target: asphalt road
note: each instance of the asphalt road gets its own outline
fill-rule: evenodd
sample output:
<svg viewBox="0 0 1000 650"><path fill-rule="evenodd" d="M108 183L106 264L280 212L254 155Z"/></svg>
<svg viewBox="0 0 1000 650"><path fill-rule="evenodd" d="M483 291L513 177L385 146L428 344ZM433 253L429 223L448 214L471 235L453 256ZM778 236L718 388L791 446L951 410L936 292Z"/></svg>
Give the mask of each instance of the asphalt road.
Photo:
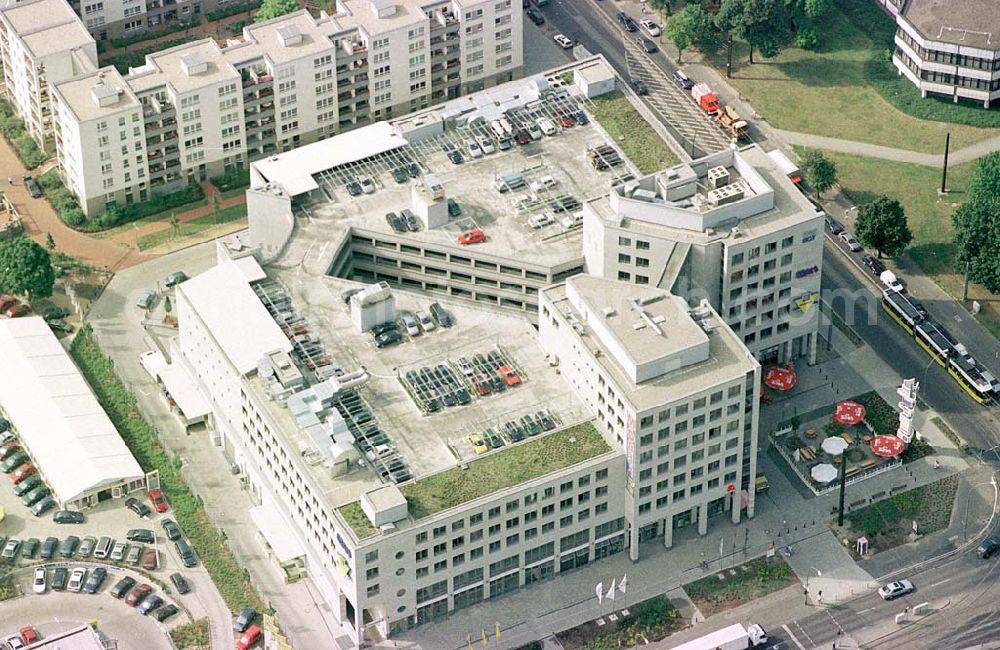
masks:
<svg viewBox="0 0 1000 650"><path fill-rule="evenodd" d="M848 261L848 256L860 265L860 253L850 253L828 237L824 253L822 286L825 300L832 303L834 311L850 325L882 360L896 370L903 377L916 377L921 383L920 397L931 407L943 416L955 431L973 447L988 449L1000 443L1000 422L997 417L997 408L979 405L927 354L918 346L913 338L893 321L880 307L873 276L862 272Z"/></svg>

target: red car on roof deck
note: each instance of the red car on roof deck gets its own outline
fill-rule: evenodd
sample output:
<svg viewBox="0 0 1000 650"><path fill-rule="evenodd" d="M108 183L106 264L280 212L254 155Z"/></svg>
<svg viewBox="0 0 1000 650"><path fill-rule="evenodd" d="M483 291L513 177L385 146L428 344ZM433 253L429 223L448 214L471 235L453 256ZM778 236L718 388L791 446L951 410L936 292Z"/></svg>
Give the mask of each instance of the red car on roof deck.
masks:
<svg viewBox="0 0 1000 650"><path fill-rule="evenodd" d="M9 318L15 318L27 315L31 310L29 306L25 304L15 304L9 307L4 311Z"/></svg>
<svg viewBox="0 0 1000 650"><path fill-rule="evenodd" d="M484 242L486 240L486 236L484 232L478 229L466 232L460 235L457 240L459 244L466 245L480 243Z"/></svg>
<svg viewBox="0 0 1000 650"><path fill-rule="evenodd" d="M2 295L0 298L0 312L5 312L9 308L17 304L18 300L16 297L8 295Z"/></svg>
<svg viewBox="0 0 1000 650"><path fill-rule="evenodd" d="M34 627L30 625L21 628L19 632L22 641L27 645L37 642L42 638Z"/></svg>
<svg viewBox="0 0 1000 650"><path fill-rule="evenodd" d="M514 369L509 365L504 364L498 367L498 370L505 383L509 386L515 386L521 383L521 379Z"/></svg>
<svg viewBox="0 0 1000 650"><path fill-rule="evenodd" d="M236 646L237 650L246 650L255 644L259 639L261 635L261 628L256 625L251 625L236 642Z"/></svg>
<svg viewBox="0 0 1000 650"><path fill-rule="evenodd" d="M168 504L161 490L157 489L154 489L149 491L148 495L156 511L161 513L166 512L168 508Z"/></svg>

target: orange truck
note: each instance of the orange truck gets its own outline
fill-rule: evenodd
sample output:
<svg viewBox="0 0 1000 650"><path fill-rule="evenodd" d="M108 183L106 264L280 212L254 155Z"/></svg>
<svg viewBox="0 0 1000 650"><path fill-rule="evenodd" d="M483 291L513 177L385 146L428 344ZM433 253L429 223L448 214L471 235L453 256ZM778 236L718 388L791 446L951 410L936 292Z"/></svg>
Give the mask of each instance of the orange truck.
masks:
<svg viewBox="0 0 1000 650"><path fill-rule="evenodd" d="M720 105L717 97L708 85L704 83L699 83L692 86L691 93L694 100L708 115L714 115L718 113L720 109Z"/></svg>
<svg viewBox="0 0 1000 650"><path fill-rule="evenodd" d="M738 139L749 137L748 126L746 121L730 106L726 105L723 110L718 113L717 118L720 124L729 131L732 136Z"/></svg>

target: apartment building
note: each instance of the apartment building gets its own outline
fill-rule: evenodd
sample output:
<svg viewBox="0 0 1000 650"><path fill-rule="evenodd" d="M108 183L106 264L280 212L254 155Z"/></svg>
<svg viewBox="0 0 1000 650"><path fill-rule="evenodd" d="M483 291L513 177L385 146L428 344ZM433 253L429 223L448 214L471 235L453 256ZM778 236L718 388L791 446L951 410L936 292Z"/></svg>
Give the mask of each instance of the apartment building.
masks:
<svg viewBox="0 0 1000 650"><path fill-rule="evenodd" d="M892 60L900 75L906 76L920 91L922 97L933 94L952 98L955 102L964 99L980 102L987 108L1000 97L1000 14L993 0L973 0L957 3L945 3L934 0L879 0L881 6L894 16L897 28Z"/></svg>
<svg viewBox="0 0 1000 650"><path fill-rule="evenodd" d="M751 518L754 513L760 363L706 301L691 309L685 300L663 290L590 275L577 275L540 292L539 343L584 403L596 414L596 424L625 452L626 496L624 505L632 560L639 560L641 544L662 536L665 547L672 546L673 530L697 523L699 533L705 535L710 516L729 511L732 523L739 524L742 510Z"/></svg>
<svg viewBox="0 0 1000 650"><path fill-rule="evenodd" d="M211 405L211 436L239 471L257 505L251 511L269 551L310 579L354 642L373 641L484 601L558 576L625 549L628 544L624 513L625 481L623 454L593 426L562 380L546 364L522 318L451 308L459 325L437 334L441 351L479 343L475 318L517 338L509 343L526 386L480 402L481 410L502 416L538 399L553 403L552 413L562 424L522 442L508 444L484 455L467 447L468 415L458 407L448 413L420 414L385 365L400 363L361 343L338 297L325 304L327 278L311 276L303 289L319 298L311 305L300 304L291 293L274 292L281 280L268 279L252 256L225 262L178 286L175 294L180 335L172 348L172 358ZM325 377L303 362L301 338L324 342L327 354L344 363L349 358L367 368ZM414 475L397 482L389 457L406 463ZM522 480L511 480L500 468L512 462L523 468ZM290 339L284 329L302 332L309 322L323 324ZM375 447L361 447L373 434L382 437ZM367 407L359 419L358 404L379 404ZM453 454L465 455L458 467Z"/></svg>
<svg viewBox="0 0 1000 650"><path fill-rule="evenodd" d="M148 31L153 32L164 29L183 21L197 20L202 12L208 12L230 5L242 4L242 0L68 0L70 5L83 21L86 27L96 40L107 40L139 35Z"/></svg>
<svg viewBox="0 0 1000 650"><path fill-rule="evenodd" d="M141 136L149 162L143 177L104 176L95 180L81 175L66 179L88 216L98 213L113 202L120 204L179 189L187 183L244 168L248 162L375 121L428 106L483 87L508 81L521 72L521 12L507 0L470 2L424 2L416 0L342 0L333 13L314 18L305 10L245 28L241 36L221 45L209 38L148 55L144 64L121 76L104 69L104 78L123 82L123 94L139 99L143 109ZM57 126L48 118L46 84L54 86L97 72L95 43L64 0L37 0L5 10L3 42L8 89L20 111L38 115L33 133L51 147ZM87 135L98 126L76 123L77 116L91 116L89 107L66 103L61 114L60 132ZM90 103L90 99L67 90L66 98ZM81 141L84 149L96 143Z"/></svg>
<svg viewBox="0 0 1000 650"><path fill-rule="evenodd" d="M54 146L51 90L57 83L97 69L97 52L95 43L65 0L28 0L0 8L0 61L3 71L5 94L25 124L26 130L42 149L52 150Z"/></svg>
<svg viewBox="0 0 1000 650"><path fill-rule="evenodd" d="M819 291L822 262L822 215L756 144L739 150L729 149L616 186L607 194L583 203L583 250L589 274L666 290L695 304L706 299L763 364L803 357L813 361L817 344Z"/></svg>

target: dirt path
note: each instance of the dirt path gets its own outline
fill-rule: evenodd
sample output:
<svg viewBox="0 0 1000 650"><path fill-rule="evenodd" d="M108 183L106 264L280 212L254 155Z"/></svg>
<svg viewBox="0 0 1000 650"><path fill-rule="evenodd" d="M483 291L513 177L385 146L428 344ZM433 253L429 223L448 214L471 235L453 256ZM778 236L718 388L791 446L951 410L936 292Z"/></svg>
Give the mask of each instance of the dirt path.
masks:
<svg viewBox="0 0 1000 650"><path fill-rule="evenodd" d="M0 136L0 186L22 217L26 235L44 245L47 234L52 234L57 250L96 267L114 271L137 264L149 258L128 247L124 247L118 242L107 240L97 240L70 228L61 221L49 202L42 198L32 199L20 179L28 173L7 141ZM9 177L14 177L15 185L11 187L6 184Z"/></svg>

